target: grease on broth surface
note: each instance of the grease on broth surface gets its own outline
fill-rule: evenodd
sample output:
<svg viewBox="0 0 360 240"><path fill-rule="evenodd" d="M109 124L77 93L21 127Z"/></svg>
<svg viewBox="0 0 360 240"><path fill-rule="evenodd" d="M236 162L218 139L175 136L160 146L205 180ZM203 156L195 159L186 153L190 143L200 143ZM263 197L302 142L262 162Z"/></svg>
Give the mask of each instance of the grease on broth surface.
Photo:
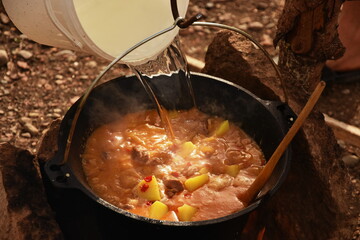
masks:
<svg viewBox="0 0 360 240"><path fill-rule="evenodd" d="M88 139L82 158L83 168L89 185L97 195L115 206L136 214L152 218L171 221L195 221L212 219L222 217L241 210L245 205L236 197L249 187L261 170L265 161L263 154L257 144L238 127L234 124L222 118L210 116L195 109L186 111L170 111L168 115L174 133L175 139L168 138L156 110L150 110L127 114L120 119L97 128Z"/></svg>

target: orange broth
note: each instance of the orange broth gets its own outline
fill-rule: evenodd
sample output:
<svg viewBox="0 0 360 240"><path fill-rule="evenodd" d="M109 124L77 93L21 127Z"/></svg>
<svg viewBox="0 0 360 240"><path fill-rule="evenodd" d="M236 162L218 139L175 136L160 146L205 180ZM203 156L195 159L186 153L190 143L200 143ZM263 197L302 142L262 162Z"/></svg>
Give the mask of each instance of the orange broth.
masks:
<svg viewBox="0 0 360 240"><path fill-rule="evenodd" d="M97 195L113 205L133 213L151 218L149 214L151 205L157 200L166 205L167 209L166 213L158 219L172 221L179 221L179 207L186 204L197 210L194 215L186 221L195 221L213 219L228 215L241 210L244 206L237 196L245 191L254 180L261 170L264 164L264 156L257 144L238 127L230 122L223 132L219 131L220 126L226 121L222 118L210 116L195 109L185 111L174 111L167 113L173 130L175 139L168 138L156 110L150 110L127 114L120 119L97 128L88 139L82 161L84 171L90 186ZM159 189L160 198L156 200L144 197L141 193L146 193L149 181L156 181ZM185 181L201 175L208 180L195 190L189 190L185 185Z"/></svg>

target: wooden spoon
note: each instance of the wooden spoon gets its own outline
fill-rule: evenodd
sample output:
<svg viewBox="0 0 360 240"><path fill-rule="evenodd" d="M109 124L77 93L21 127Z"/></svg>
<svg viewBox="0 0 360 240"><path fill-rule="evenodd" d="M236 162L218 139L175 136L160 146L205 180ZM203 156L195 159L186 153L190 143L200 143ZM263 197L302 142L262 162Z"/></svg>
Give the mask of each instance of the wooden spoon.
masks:
<svg viewBox="0 0 360 240"><path fill-rule="evenodd" d="M239 196L239 199L243 202L245 206L248 206L255 198L263 187L270 177L278 161L302 125L310 113L317 102L322 92L326 85L324 81L320 81L313 92L306 104L298 116L296 120L276 149L270 159L255 180L247 190L247 191Z"/></svg>

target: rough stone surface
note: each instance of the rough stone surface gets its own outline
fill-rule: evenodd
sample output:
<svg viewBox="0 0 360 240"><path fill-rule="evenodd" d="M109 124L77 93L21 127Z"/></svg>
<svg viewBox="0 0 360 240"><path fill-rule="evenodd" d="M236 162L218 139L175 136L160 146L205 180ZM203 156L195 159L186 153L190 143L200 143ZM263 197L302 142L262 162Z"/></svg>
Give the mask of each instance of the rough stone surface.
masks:
<svg viewBox="0 0 360 240"><path fill-rule="evenodd" d="M42 165L46 163L46 161L47 161L53 157L58 149L57 150L58 140L58 135L61 121L62 120L58 119L52 122L48 128L43 134L40 140L40 143L37 150L38 154L37 155L37 160L41 166Z"/></svg>
<svg viewBox="0 0 360 240"><path fill-rule="evenodd" d="M221 31L216 36L213 41L209 46L205 61L205 65L203 72L226 79L242 86L261 98L269 100L278 100L282 93L280 81L275 75L275 71L270 62L260 50L255 48L250 41L239 35L226 31ZM264 85L259 89L259 84Z"/></svg>
<svg viewBox="0 0 360 240"><path fill-rule="evenodd" d="M33 157L28 151L17 148L7 143L0 144L0 216L0 240L21 240L29 239L34 240L59 239L63 239L62 235L47 202L40 176Z"/></svg>

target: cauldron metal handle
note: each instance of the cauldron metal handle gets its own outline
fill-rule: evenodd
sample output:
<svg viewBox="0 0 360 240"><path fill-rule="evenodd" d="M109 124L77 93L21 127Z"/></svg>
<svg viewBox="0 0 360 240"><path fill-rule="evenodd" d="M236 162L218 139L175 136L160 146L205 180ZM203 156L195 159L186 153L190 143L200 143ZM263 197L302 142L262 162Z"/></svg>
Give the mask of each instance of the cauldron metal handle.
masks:
<svg viewBox="0 0 360 240"><path fill-rule="evenodd" d="M84 94L81 99L78 106L73 119L72 122L67 140L63 160L60 164L61 165L65 164L68 160L72 139L74 134L78 118L86 102L88 97L93 89L97 84L103 77L113 66L130 53L139 47L150 41L155 38L172 30L178 27L183 28L187 27L191 25L198 26L203 26L220 28L230 30L240 34L244 36L248 39L263 52L274 68L280 80L283 91L284 97L284 101L286 104L288 100L283 79L281 75L280 71L268 52L263 48L259 42L254 39L251 35L244 31L240 29L230 26L222 24L209 22L197 22L195 21L201 19L202 15L198 14L188 20L184 20L184 18L180 17L176 18L173 24L167 28L146 38L133 46L124 52L112 61L94 80Z"/></svg>

